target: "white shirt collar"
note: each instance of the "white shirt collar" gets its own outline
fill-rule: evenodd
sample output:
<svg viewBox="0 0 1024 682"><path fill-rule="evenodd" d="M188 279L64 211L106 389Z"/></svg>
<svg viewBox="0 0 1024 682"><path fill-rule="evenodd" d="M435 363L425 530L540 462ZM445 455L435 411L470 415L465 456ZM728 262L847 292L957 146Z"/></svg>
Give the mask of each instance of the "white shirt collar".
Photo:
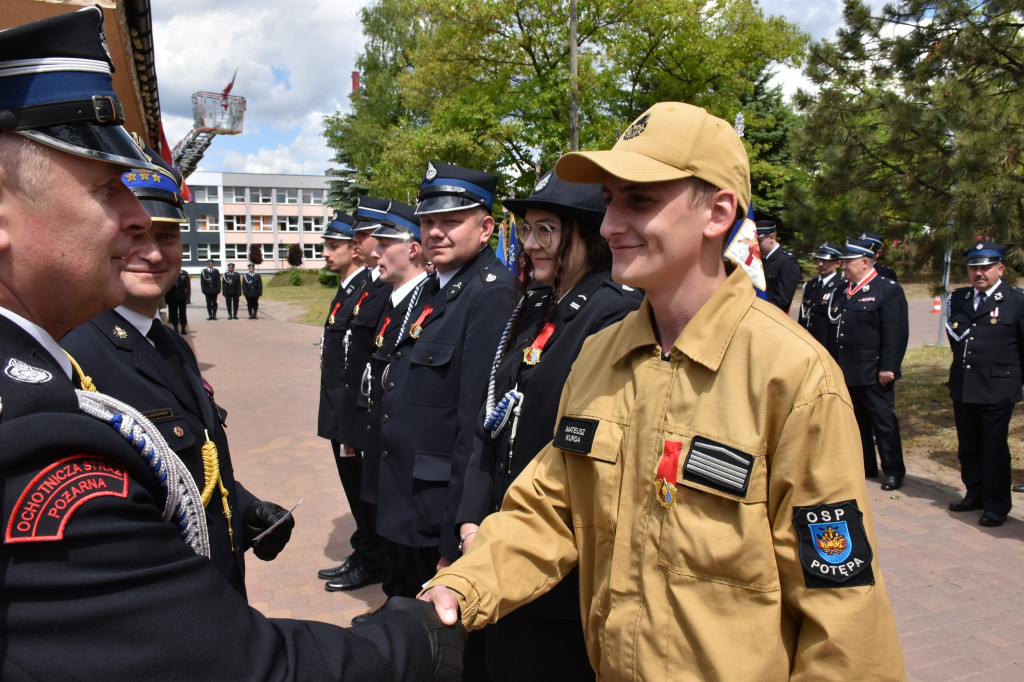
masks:
<svg viewBox="0 0 1024 682"><path fill-rule="evenodd" d="M823 278L819 276L820 282L823 284L827 284L832 278L836 276L836 272L834 272L829 275Z"/></svg>
<svg viewBox="0 0 1024 682"><path fill-rule="evenodd" d="M766 260L769 257L774 253L774 251L779 249L781 245L777 243L776 243L775 247L767 254L764 255L762 260Z"/></svg>
<svg viewBox="0 0 1024 682"><path fill-rule="evenodd" d="M397 306L415 287L421 281L427 277L426 272L421 272L408 282L395 289L391 295L391 302L393 306Z"/></svg>
<svg viewBox="0 0 1024 682"><path fill-rule="evenodd" d="M114 311L122 317L138 331L149 343L155 347L155 345L147 336L156 317L148 317L132 310L122 305L117 307Z"/></svg>
<svg viewBox="0 0 1024 682"><path fill-rule="evenodd" d="M40 326L5 308L0 305L0 314L8 319L35 339L61 368L70 381L72 375L72 367L67 355L53 338Z"/></svg>
<svg viewBox="0 0 1024 682"><path fill-rule="evenodd" d="M994 293L1000 285L1002 281L1000 277L994 285L984 292L986 299ZM979 293L977 289L975 289L975 297Z"/></svg>
<svg viewBox="0 0 1024 682"><path fill-rule="evenodd" d="M375 266L370 272L371 281L377 281L380 275L380 270L379 266Z"/></svg>
<svg viewBox="0 0 1024 682"><path fill-rule="evenodd" d="M342 288L346 288L351 282L355 277L365 270L365 267L361 267L343 280L341 284Z"/></svg>

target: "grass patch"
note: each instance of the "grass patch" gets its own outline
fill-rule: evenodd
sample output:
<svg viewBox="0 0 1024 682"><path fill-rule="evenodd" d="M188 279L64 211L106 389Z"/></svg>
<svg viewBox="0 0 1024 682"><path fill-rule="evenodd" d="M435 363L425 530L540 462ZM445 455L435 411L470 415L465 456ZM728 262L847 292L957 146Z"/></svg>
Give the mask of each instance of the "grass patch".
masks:
<svg viewBox="0 0 1024 682"><path fill-rule="evenodd" d="M327 310L337 291L336 287L328 287L321 285L318 281L319 270L297 270L302 280L301 286L294 286L289 282L290 271L286 270L275 274L264 288L264 298L271 301L285 302L294 304L303 310L299 318L302 323L317 325L322 325L327 315Z"/></svg>

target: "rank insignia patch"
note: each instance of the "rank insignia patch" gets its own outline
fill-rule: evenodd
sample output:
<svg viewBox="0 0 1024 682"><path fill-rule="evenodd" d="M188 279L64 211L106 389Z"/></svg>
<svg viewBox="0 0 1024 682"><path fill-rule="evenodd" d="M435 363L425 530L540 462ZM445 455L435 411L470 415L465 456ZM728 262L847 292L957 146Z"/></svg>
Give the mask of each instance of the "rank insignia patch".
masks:
<svg viewBox="0 0 1024 682"><path fill-rule="evenodd" d="M863 525L863 516L854 499L841 502L823 504L813 507L795 507L793 522L798 531L800 560L804 571L806 587L811 588L872 585L875 583L871 564L873 553L866 536Z"/></svg>
<svg viewBox="0 0 1024 682"><path fill-rule="evenodd" d="M49 382L52 378L52 374L44 369L38 368L14 358L10 358L5 368L4 373L10 378L21 383L36 384L41 384Z"/></svg>
<svg viewBox="0 0 1024 682"><path fill-rule="evenodd" d="M725 492L745 497L755 459L751 455L697 435L692 441L684 465L684 479L694 481Z"/></svg>
<svg viewBox="0 0 1024 682"><path fill-rule="evenodd" d="M126 471L112 462L103 458L81 454L67 457L52 464L42 471L28 484L15 504L6 529L5 543L54 541L62 539L68 522L74 512L90 499L102 496L126 497L128 490L128 477Z"/></svg>

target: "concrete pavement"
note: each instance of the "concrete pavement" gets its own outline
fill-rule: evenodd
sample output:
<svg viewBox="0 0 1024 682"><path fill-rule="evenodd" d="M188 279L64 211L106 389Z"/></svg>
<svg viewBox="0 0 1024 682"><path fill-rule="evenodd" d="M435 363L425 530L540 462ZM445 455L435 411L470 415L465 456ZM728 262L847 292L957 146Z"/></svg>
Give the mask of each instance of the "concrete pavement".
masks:
<svg viewBox="0 0 1024 682"><path fill-rule="evenodd" d="M295 513L297 525L290 544L277 560L266 564L249 555L247 581L251 606L270 616L308 618L347 626L352 617L383 603L378 585L347 593L327 593L316 576L317 569L340 563L349 552L348 538L354 530L327 441L315 436L319 375L319 327L290 323L287 304L264 303L260 320L206 321L204 305L189 306L191 341L204 373L215 389L217 401L229 411L228 432L236 478L258 495L288 507L303 499ZM877 549L897 623L909 679L925 681L982 679L992 682L1024 680L1024 577L1024 496L1015 496L1019 505L1003 528L987 529L976 525L979 513L953 514L945 506L959 495L954 476L935 481L911 475L897 494L881 492L878 481L867 481L879 539ZM935 343L939 315L930 313L932 301L911 301L911 345ZM858 679L855 665L845 677Z"/></svg>

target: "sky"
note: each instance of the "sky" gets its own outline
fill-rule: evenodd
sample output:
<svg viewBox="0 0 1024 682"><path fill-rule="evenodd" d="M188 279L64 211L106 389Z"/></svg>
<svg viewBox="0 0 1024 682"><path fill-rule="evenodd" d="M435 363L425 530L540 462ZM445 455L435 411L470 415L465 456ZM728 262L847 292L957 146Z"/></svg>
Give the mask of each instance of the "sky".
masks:
<svg viewBox="0 0 1024 682"><path fill-rule="evenodd" d="M192 128L191 94L198 91L222 92L238 69L232 94L246 98L244 133L232 136L216 136L200 164L199 170L255 173L320 174L332 167L331 152L321 135L323 117L339 110L348 112L355 60L363 45L359 12L368 0L154 0L152 7L155 58L161 109L166 136L172 147ZM842 23L842 0L759 0L766 14L782 15L816 39L832 38ZM786 69L777 77L788 95L805 83L798 70ZM870 5L879 6L882 0L871 0Z"/></svg>

